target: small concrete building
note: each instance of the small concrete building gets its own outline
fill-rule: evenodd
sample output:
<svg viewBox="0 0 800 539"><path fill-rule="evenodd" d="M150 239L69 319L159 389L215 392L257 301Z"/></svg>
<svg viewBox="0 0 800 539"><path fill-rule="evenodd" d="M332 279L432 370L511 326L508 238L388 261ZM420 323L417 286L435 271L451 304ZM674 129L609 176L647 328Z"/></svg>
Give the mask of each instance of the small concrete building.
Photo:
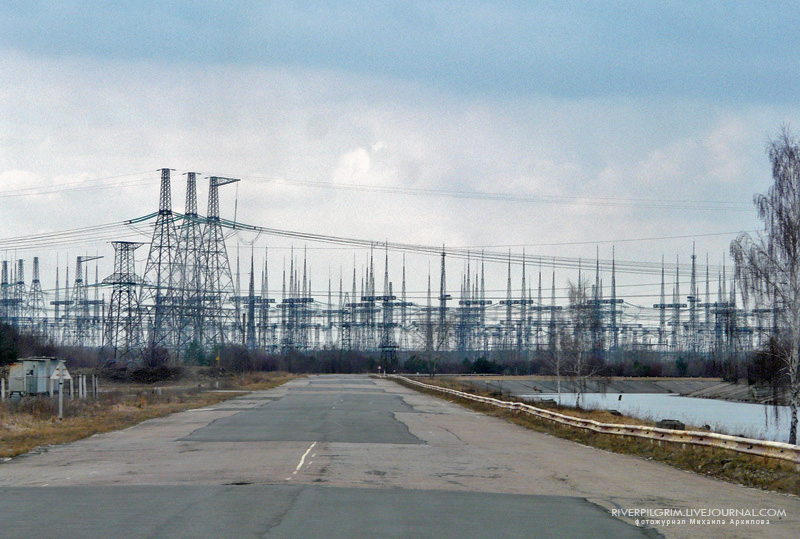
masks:
<svg viewBox="0 0 800 539"><path fill-rule="evenodd" d="M61 360L50 357L32 357L22 359L10 366L9 379L9 394L17 393L21 395L47 393L51 391L50 378Z"/></svg>

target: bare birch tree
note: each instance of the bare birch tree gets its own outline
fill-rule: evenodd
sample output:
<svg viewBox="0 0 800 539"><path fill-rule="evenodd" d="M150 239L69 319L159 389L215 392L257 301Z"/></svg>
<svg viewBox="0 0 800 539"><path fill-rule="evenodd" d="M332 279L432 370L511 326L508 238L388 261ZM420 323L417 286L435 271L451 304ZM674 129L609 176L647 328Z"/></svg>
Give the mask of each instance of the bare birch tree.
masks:
<svg viewBox="0 0 800 539"><path fill-rule="evenodd" d="M562 334L560 341L560 346L567 359L567 368L575 378L577 382L577 395L576 404L580 405L581 399L587 388L587 381L601 370L601 366L595 360L593 353L597 344L591 335L599 322L596 311L590 299L588 291L589 287L588 281L579 278L577 283L568 282L569 307L567 314L569 329Z"/></svg>
<svg viewBox="0 0 800 539"><path fill-rule="evenodd" d="M788 443L797 444L798 408L800 400L800 144L785 125L779 135L768 143L767 151L772 167L773 184L765 194L758 194L753 197L759 218L764 222L764 229L754 237L744 233L731 243L731 253L736 264L736 273L742 284L742 292L763 296L765 291L776 299L773 306L778 324L776 337L784 344L777 348L789 382L790 431Z"/></svg>
<svg viewBox="0 0 800 539"><path fill-rule="evenodd" d="M559 324L555 327L557 333L552 340L549 348L543 358L545 366L551 374L556 377L557 391L557 402L559 406L561 405L562 381L562 376L565 372L567 363L567 354L565 346L569 341L569 337L566 333L566 326Z"/></svg>

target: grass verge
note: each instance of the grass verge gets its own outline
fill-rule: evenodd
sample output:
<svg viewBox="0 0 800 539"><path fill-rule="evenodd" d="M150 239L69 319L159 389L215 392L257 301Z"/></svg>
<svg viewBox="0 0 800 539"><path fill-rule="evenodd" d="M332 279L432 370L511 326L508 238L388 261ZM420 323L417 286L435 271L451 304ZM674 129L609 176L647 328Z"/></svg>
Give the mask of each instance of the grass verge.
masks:
<svg viewBox="0 0 800 539"><path fill-rule="evenodd" d="M423 388L395 379L397 383L420 392L444 399L486 414L502 418L529 429L601 449L635 456L668 464L677 468L726 481L760 489L800 495L800 475L791 463L712 448L664 443L660 446L647 440L629 437L601 434L549 421L517 411L506 410L486 404ZM652 423L623 416L614 416L605 411L581 410L564 407L541 406L558 412L608 423L652 425ZM458 390L469 393L500 398L495 394L491 394L456 380L425 379L425 383ZM523 400L505 396L503 400L523 402Z"/></svg>
<svg viewBox="0 0 800 539"><path fill-rule="evenodd" d="M15 401L6 400L0 404L0 458L9 458L26 453L38 447L67 443L101 433L127 428L143 421L190 409L212 405L250 391L269 389L282 384L296 376L284 373L267 373L257 372L225 377L218 385L227 392L216 392L216 383L205 384L213 389L201 389L196 386L146 387L128 384L110 384L102 390L97 400L64 399L64 420L58 420L58 400L47 396L26 397Z"/></svg>

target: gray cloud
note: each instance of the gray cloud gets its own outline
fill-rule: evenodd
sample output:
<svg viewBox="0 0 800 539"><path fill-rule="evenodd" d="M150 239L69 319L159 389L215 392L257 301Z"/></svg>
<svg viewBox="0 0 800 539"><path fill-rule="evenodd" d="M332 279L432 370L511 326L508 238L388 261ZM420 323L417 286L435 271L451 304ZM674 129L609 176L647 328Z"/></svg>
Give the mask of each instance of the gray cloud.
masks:
<svg viewBox="0 0 800 539"><path fill-rule="evenodd" d="M0 46L47 56L74 56L203 64L227 64L326 69L415 82L461 94L494 96L500 98L538 94L573 98L616 95L645 96L681 96L726 101L766 102L794 100L800 86L798 39L800 8L773 3L760 5L711 2L698 3L560 2L446 2L424 3L394 2L268 2L240 2L233 5L210 2L75 2L6 4L0 13Z"/></svg>
<svg viewBox="0 0 800 539"><path fill-rule="evenodd" d="M417 5L379 3L266 8L254 2L236 10L195 3L178 7L138 2L104 7L98 3L0 8L0 45L4 63L0 76L0 188L5 189L92 179L147 170L136 186L1 200L0 238L135 218L156 209L158 166L240 177L238 219L272 227L371 239L462 246L538 244L700 234L753 228L754 213L665 210L633 205L547 204L382 194L274 183L268 178L553 196L738 201L746 204L769 184L769 169L763 150L768 135L800 112L794 102L796 82L796 14L688 4L673 8L640 6L564 8L559 4L473 4L461 10L448 3ZM619 245L617 257L655 262L678 251L685 261L692 242L682 239ZM319 286L325 266L351 268L353 253L316 252L315 281ZM529 247L529 254L594 257L593 245ZM710 251L713 264L726 249L729 237L700 237L697 252ZM176 173L174 205L183 208L182 178ZM223 193L223 213L232 217L234 192ZM260 237L258 246L289 247L276 239ZM101 241L85 249L106 251L108 263L110 247ZM504 268L496 268L497 288L503 289Z"/></svg>

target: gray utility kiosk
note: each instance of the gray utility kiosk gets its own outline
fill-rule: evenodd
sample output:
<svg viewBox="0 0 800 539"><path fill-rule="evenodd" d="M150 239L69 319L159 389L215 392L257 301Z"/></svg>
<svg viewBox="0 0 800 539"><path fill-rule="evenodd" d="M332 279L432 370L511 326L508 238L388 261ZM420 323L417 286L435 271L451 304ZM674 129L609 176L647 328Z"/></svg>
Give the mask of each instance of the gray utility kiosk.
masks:
<svg viewBox="0 0 800 539"><path fill-rule="evenodd" d="M51 378L61 364L61 369L66 372L63 360L50 357L32 357L19 360L11 365L9 375L9 394L31 395L48 393L53 395L54 389ZM71 378L66 375L63 379L71 382Z"/></svg>

